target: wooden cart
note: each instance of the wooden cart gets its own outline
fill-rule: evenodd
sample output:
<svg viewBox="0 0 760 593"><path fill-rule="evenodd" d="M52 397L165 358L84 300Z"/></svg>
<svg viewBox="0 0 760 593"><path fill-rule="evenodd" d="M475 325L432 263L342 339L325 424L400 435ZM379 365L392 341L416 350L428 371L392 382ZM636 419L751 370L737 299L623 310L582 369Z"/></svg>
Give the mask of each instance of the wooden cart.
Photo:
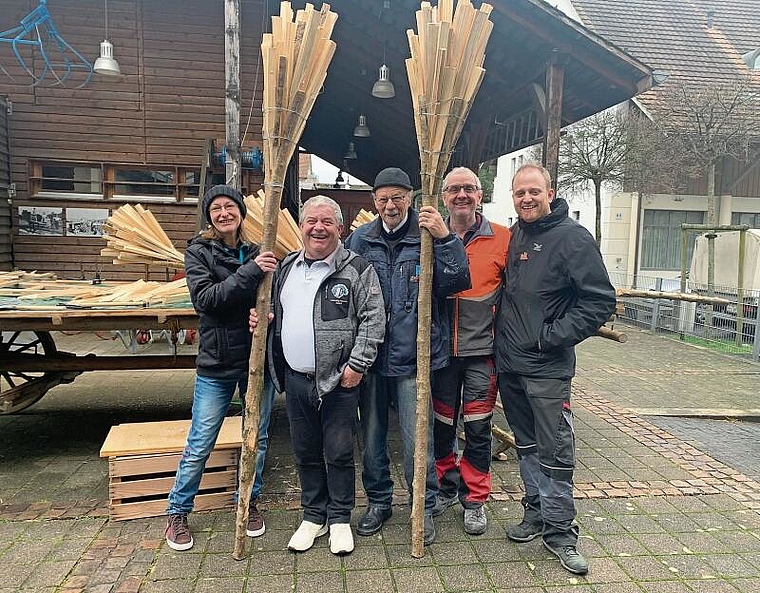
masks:
<svg viewBox="0 0 760 593"><path fill-rule="evenodd" d="M101 356L90 354L82 356L57 350L51 331L103 331L133 329L167 330L175 344L179 330L196 328L198 319L193 308L132 308L128 309L110 309L0 310L0 414L9 414L21 411L40 400L50 388L63 383L69 383L82 372L98 370L165 369L187 369L195 367L195 355L143 355Z"/></svg>

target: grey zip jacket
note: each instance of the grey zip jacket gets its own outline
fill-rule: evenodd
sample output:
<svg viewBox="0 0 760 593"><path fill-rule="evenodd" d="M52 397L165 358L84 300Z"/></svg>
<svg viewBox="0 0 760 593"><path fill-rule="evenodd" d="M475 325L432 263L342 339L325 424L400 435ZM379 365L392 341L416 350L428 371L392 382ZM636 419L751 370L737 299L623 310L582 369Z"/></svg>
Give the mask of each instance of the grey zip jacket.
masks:
<svg viewBox="0 0 760 593"><path fill-rule="evenodd" d="M333 262L334 267L323 280L314 300L313 307L317 395L321 398L335 389L339 384L342 373L346 365L361 373L366 373L376 358L379 344L383 341L385 334L385 308L379 280L374 268L364 259L340 244ZM270 372L277 390L281 392L284 388L284 374L287 364L283 355L281 334L282 312L280 297L286 278L293 268L299 252L288 254L278 266L273 279L273 305L274 319L268 335L267 355ZM343 294L346 287L349 294ZM332 290L340 285L340 290Z"/></svg>

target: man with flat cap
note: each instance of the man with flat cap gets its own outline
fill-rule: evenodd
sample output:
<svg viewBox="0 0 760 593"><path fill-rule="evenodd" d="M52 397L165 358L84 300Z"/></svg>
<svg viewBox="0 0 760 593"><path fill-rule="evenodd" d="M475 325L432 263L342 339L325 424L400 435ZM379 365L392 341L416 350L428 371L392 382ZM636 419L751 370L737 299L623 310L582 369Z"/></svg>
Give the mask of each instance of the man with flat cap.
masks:
<svg viewBox="0 0 760 593"><path fill-rule="evenodd" d="M397 411L402 441L404 474L410 496L413 482L416 403L417 304L420 272L421 227L427 229L434 239L434 260L431 341L431 372L448 365L449 345L449 325L446 310L446 297L470 287L470 277L464 245L449 229L438 211L426 205L418 212L411 208L412 186L408 175L400 168L390 167L379 172L375 180L372 195L379 216L373 222L363 225L347 238L346 247L361 255L373 265L379 277L386 308L386 334L375 362L366 377L366 390L360 400L361 427L364 444L362 481L368 500L368 507L358 521L357 534L367 536L377 533L391 514L393 487L387 441L389 409L393 401ZM432 515L438 489L434 462L431 412L424 518L424 544L429 545L436 539Z"/></svg>

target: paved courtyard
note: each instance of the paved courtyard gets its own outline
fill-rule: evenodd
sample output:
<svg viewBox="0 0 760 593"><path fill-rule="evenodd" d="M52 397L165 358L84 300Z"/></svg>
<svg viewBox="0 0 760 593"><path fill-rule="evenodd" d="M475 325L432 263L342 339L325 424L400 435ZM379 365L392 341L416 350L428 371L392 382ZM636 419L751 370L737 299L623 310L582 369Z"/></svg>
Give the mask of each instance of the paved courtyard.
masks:
<svg viewBox="0 0 760 593"><path fill-rule="evenodd" d="M343 559L330 555L325 537L309 552L296 556L284 548L299 519L297 477L292 463L283 401L276 403L263 499L268 532L248 544L249 556L239 563L231 559L234 519L231 510L191 514L197 545L189 552L172 552L163 541L163 517L117 522L108 521L108 465L97 453L110 426L117 423L188 418L194 373L187 371L92 372L54 389L37 404L19 415L0 417L0 592L239 592L441 592L509 591L555 593L735 591L760 592L760 488L755 467L760 448L754 438L756 426L735 421L703 420L703 416L749 417L759 409L760 366L626 327L630 340L625 345L594 338L580 346L574 396L579 463L575 481L582 551L590 557L591 570L584 578L567 574L538 541L519 545L506 541L503 529L520 516L520 483L514 454L494 463L494 490L488 506L489 530L483 537L464 534L460 507L453 507L436 520L438 537L422 559L410 558L408 507L400 473L397 434L391 442L397 491L393 517L376 537L356 538L356 551ZM118 340L55 335L59 348L112 354L126 351ZM357 517L365 502L359 486ZM151 345L152 350L164 354L166 343ZM741 442L740 450L719 444Z"/></svg>

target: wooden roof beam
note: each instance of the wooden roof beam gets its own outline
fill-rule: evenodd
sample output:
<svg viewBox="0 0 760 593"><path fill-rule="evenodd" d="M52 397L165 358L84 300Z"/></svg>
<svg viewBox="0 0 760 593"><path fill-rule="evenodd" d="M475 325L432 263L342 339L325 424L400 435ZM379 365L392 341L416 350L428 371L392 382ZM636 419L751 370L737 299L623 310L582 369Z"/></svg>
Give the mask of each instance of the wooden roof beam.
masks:
<svg viewBox="0 0 760 593"><path fill-rule="evenodd" d="M590 55L583 49L563 41L559 42L549 29L540 27L534 22L527 19L508 8L506 4L496 4L497 9L507 17L536 36L553 45L558 51L578 60L633 96L651 87L651 76L644 75L639 81L634 82L621 76L608 66L604 64L597 58ZM614 51L621 59L630 58L619 50ZM585 36L589 41L599 45L599 41L590 38L587 31ZM583 33L576 27L577 35L582 37Z"/></svg>

